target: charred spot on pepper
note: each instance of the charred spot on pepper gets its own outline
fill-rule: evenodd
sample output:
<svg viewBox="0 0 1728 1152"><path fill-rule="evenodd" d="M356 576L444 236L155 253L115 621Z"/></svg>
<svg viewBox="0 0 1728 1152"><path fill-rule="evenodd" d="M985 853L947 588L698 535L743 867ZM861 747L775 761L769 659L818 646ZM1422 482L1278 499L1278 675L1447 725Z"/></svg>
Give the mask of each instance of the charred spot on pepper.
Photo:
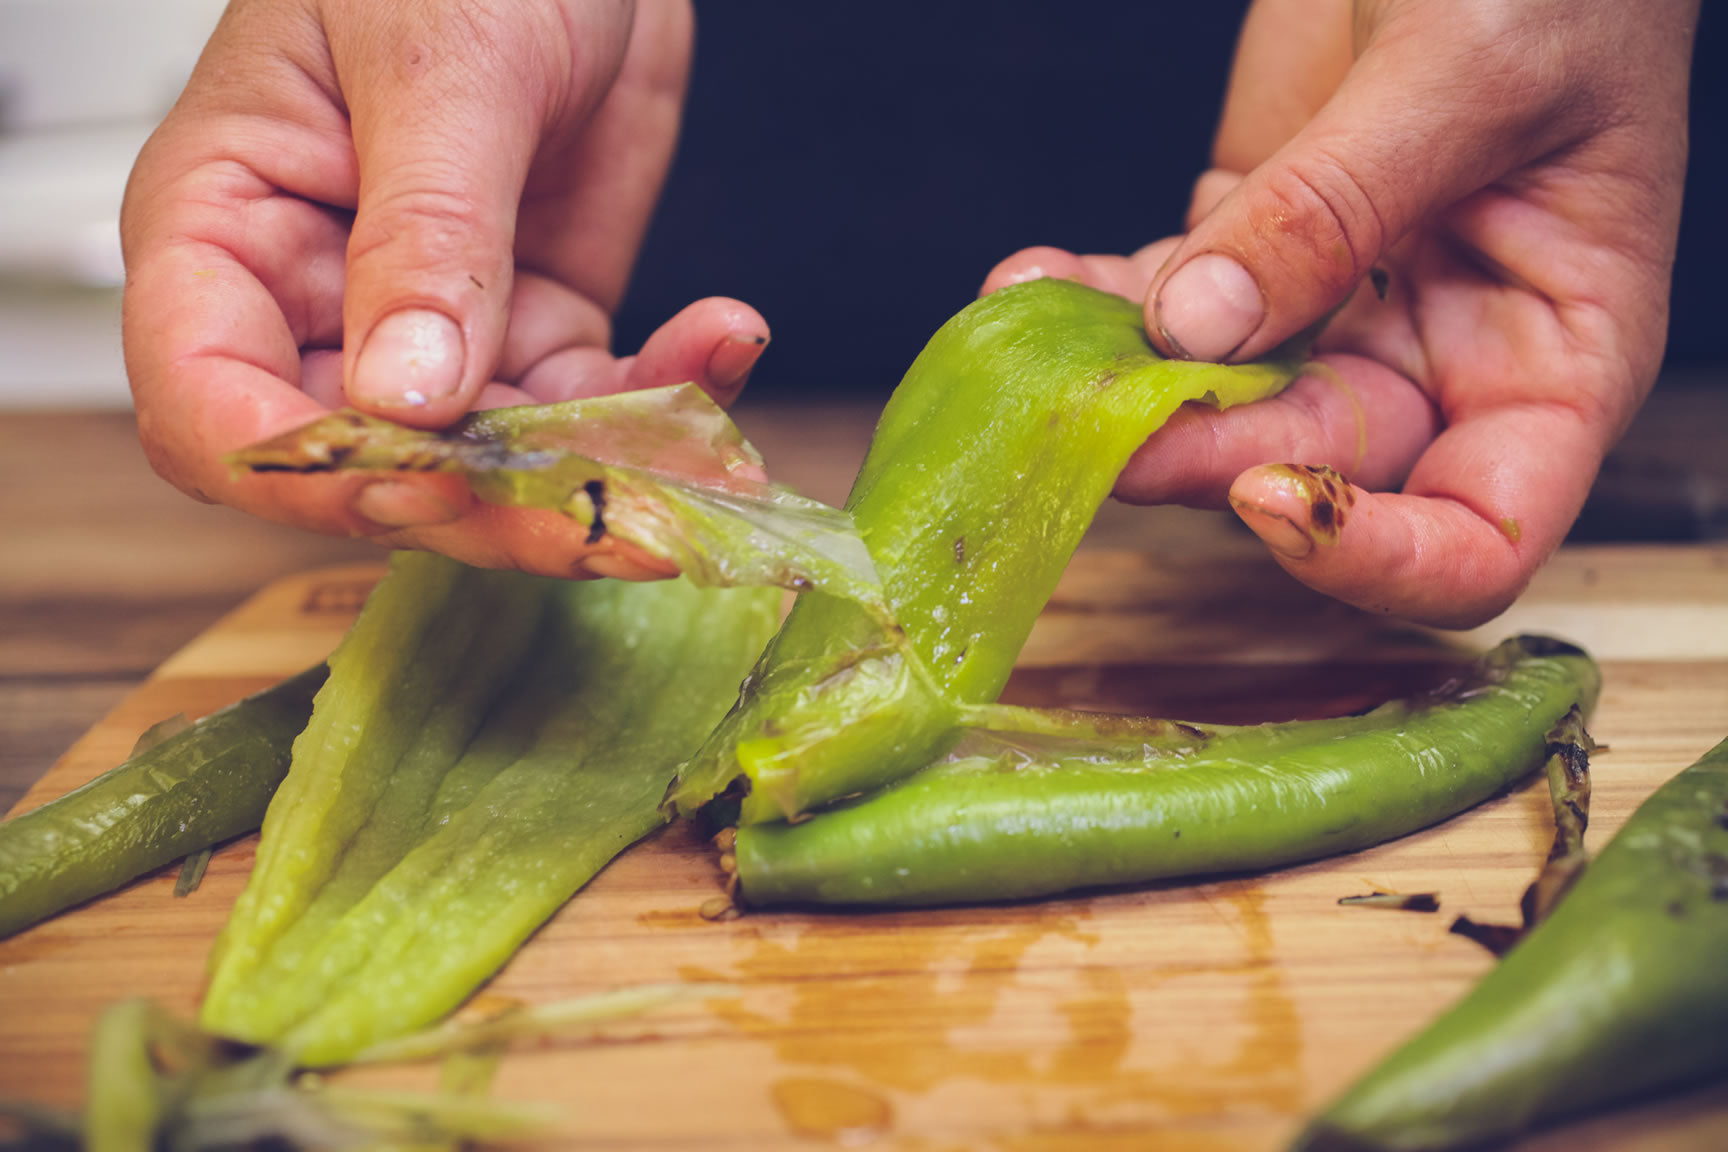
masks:
<svg viewBox="0 0 1728 1152"><path fill-rule="evenodd" d="M955 538L953 547L955 562L958 565L964 565L966 561L966 539L964 534Z"/></svg>
<svg viewBox="0 0 1728 1152"><path fill-rule="evenodd" d="M1516 926L1489 924L1475 921L1466 916L1458 916L1448 928L1449 933L1462 936L1481 946L1497 957L1504 956L1524 934L1524 928Z"/></svg>
<svg viewBox="0 0 1728 1152"><path fill-rule="evenodd" d="M1336 902L1341 906L1358 906L1424 913L1434 913L1440 909L1438 894L1433 892L1413 893L1374 892L1343 897Z"/></svg>
<svg viewBox="0 0 1728 1152"><path fill-rule="evenodd" d="M606 498L604 481L596 479L584 483L583 490L592 505L592 519L585 543L592 545L600 541L607 531L604 519L604 513Z"/></svg>
<svg viewBox="0 0 1728 1152"><path fill-rule="evenodd" d="M1572 643L1549 636L1536 634L1526 634L1516 637L1515 644L1527 654L1534 657L1579 657L1587 655L1584 649Z"/></svg>

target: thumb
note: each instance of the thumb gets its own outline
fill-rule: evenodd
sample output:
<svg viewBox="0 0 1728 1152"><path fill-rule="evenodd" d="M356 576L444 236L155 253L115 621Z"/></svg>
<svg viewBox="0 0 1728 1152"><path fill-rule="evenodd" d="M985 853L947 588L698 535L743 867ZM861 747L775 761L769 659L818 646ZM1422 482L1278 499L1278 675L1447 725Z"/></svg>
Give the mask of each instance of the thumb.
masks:
<svg viewBox="0 0 1728 1152"><path fill-rule="evenodd" d="M629 14L619 5L601 5L588 24L562 18L551 3L457 4L358 4L353 22L330 30L331 49L349 107L359 175L358 201L349 241L343 309L345 394L353 406L407 424L437 428L466 413L493 373L503 343L512 288L516 219L528 170L542 137L559 116L590 111L614 76L628 35Z"/></svg>
<svg viewBox="0 0 1728 1152"><path fill-rule="evenodd" d="M1411 0L1379 5L1380 22L1337 90L1302 129L1241 179L1193 229L1154 278L1146 298L1147 329L1166 354L1189 359L1243 361L1263 355L1340 304L1387 250L1415 225L1560 143L1580 110L1558 108L1565 85L1541 70L1544 54L1489 19L1460 20L1458 4ZM1264 130L1239 120L1259 104L1235 96L1255 78L1237 74L1215 150L1223 168Z"/></svg>

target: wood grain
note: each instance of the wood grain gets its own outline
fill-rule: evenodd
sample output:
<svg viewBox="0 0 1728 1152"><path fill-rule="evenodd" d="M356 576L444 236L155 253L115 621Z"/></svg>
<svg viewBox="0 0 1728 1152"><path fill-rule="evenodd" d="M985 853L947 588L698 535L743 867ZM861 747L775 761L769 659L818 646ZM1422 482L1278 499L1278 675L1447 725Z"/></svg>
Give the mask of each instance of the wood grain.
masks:
<svg viewBox="0 0 1728 1152"><path fill-rule="evenodd" d="M602 1043L560 1045L510 1056L499 1081L502 1096L559 1102L569 1120L559 1146L601 1149L774 1149L844 1145L905 1149L1160 1149L1253 1152L1281 1147L1304 1117L1461 993L1492 963L1484 951L1445 931L1454 913L1509 920L1552 835L1545 790L1529 785L1446 824L1371 851L1265 875L1221 878L996 907L877 913L772 913L712 924L696 911L718 888L710 852L683 828L670 828L626 854L570 903L490 985L493 993L542 1001L640 981L718 980L738 984L741 995L684 1006L611 1031ZM1404 690L1459 653L1459 639L1391 625L1313 598L1247 549L1187 564L1107 551L1080 556L1041 622L1009 693L1014 699L1238 721L1335 712ZM1563 551L1490 638L1538 623L1594 650L1607 682L1593 731L1610 749L1596 759L1591 845L1599 847L1644 796L1728 731L1728 548L1596 548ZM205 954L249 868L253 843L246 839L221 850L195 896L175 901L170 870L0 944L0 1093L71 1107L80 1099L84 1042L96 1013L119 996L149 995L188 1015L196 1005ZM22 804L37 805L118 761L142 728L175 711L202 713L304 666L336 643L377 569L359 565L275 582L175 656L70 750ZM1728 1087L1687 1096L1525 1141L1523 1151L1728 1148ZM1439 892L1439 916L1338 907L1337 898L1374 889ZM396 1085L428 1082L412 1070L370 1076Z"/></svg>

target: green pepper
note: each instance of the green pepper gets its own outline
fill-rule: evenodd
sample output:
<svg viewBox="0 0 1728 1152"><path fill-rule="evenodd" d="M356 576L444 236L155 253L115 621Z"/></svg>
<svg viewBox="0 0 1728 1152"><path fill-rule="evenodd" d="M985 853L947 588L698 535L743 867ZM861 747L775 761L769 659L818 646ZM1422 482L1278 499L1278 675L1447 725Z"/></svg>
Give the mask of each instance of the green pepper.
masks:
<svg viewBox="0 0 1728 1152"><path fill-rule="evenodd" d="M62 910L109 891L170 862L256 828L271 797L288 769L290 745L311 712L312 698L327 673L322 665L219 711L147 749L73 792L0 824L0 939Z"/></svg>
<svg viewBox="0 0 1728 1152"><path fill-rule="evenodd" d="M1539 1124L1556 1122L1728 1074L1728 762L1728 740L1668 781L1643 803L1552 910L1466 997L1341 1096L1310 1125L1295 1145L1300 1152L1412 1152L1473 1147L1511 1138Z"/></svg>
<svg viewBox="0 0 1728 1152"><path fill-rule="evenodd" d="M388 572L329 661L330 676L318 696L308 725L294 742L293 765L266 814L254 869L218 942L203 1014L211 1028L258 1041L275 1039L278 1018L297 1010L296 983L277 991L259 982L265 959L280 945L285 958L297 957L300 937L313 935L372 886L428 824L434 791L462 752L523 658L545 615L552 582L513 574L472 569L426 553L395 553Z"/></svg>
<svg viewBox="0 0 1728 1152"><path fill-rule="evenodd" d="M674 768L716 723L776 623L780 593L770 588L701 591L688 583L558 582L509 573L481 573L432 555L400 554L330 663L332 673L265 824L257 868L218 947L201 1023L218 1034L281 1047L305 1064L340 1063L375 1042L419 1029L453 1009L608 860L664 821L658 805Z"/></svg>
<svg viewBox="0 0 1728 1152"><path fill-rule="evenodd" d="M1262 364L1231 366L1164 360L1146 341L1139 305L1068 281L1040 280L1004 289L967 307L937 332L890 399L847 505L882 580L891 616L821 591L802 596L741 695L739 706L683 771L669 801L688 815L730 788L747 787L740 816L746 822L793 818L838 797L886 785L940 756L955 739L966 708L995 700L1068 559L1132 453L1186 400L1226 407L1268 396L1286 385L1302 362L1296 353Z"/></svg>
<svg viewBox="0 0 1728 1152"><path fill-rule="evenodd" d="M1027 898L1082 888L1216 872L1266 868L1367 847L1436 823L1501 791L1542 763L1547 730L1576 703L1593 704L1600 683L1595 663L1572 646L1532 636L1508 641L1432 694L1387 704L1361 716L1239 728L1099 719L1080 739L1058 736L1050 717L1030 713L1030 734L974 734L949 758L887 789L814 815L804 822L749 825L739 828L734 849L738 896L744 904L813 903L922 904ZM1019 709L998 708L991 712L998 722L1012 721Z"/></svg>

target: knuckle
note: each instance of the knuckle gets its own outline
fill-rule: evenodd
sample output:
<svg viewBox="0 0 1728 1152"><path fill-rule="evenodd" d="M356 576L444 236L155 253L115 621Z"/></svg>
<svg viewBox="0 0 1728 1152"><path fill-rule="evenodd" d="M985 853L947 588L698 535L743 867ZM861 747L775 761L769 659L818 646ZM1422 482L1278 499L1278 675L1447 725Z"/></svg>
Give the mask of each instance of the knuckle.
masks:
<svg viewBox="0 0 1728 1152"><path fill-rule="evenodd" d="M387 258L408 259L421 266L459 264L492 229L475 198L452 189L461 185L459 173L447 164L425 164L406 172L394 172L391 186L380 190L357 217L349 240L350 269Z"/></svg>
<svg viewBox="0 0 1728 1152"><path fill-rule="evenodd" d="M1318 283L1329 296L1340 297L1365 275L1389 239L1384 215L1358 175L1338 158L1325 151L1316 151L1270 175L1266 188L1270 206L1262 215L1272 241L1287 253L1293 272Z"/></svg>

